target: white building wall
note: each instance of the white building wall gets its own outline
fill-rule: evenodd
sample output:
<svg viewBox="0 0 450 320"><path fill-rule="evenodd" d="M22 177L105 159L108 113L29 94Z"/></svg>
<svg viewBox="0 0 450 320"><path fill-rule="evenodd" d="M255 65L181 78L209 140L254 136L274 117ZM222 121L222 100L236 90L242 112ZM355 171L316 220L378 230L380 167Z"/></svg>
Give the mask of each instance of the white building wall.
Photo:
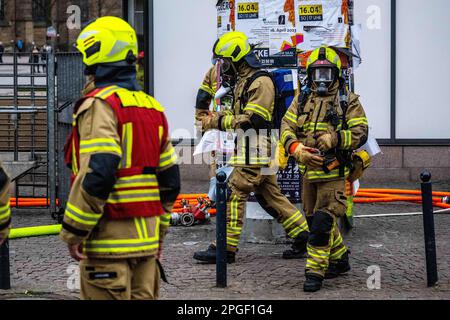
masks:
<svg viewBox="0 0 450 320"><path fill-rule="evenodd" d="M398 139L450 139L450 106L446 96L450 81L450 44L449 40L450 22L448 15L450 8L450 0L436 0L425 2L418 0L398 0L397 17L397 119L396 123ZM165 106L173 138L192 138L194 133L193 120L196 93L204 75L210 66L211 50L216 38L216 0L156 0L154 6L155 97ZM355 0L355 22L362 25L361 47L363 63L355 73L356 92L361 95L361 100L367 112L371 126L378 139L390 139L390 40L390 0Z"/></svg>
<svg viewBox="0 0 450 320"><path fill-rule="evenodd" d="M396 135L398 139L450 139L450 101L449 97L450 81L450 0L434 0L425 2L420 0L397 0L397 96Z"/></svg>

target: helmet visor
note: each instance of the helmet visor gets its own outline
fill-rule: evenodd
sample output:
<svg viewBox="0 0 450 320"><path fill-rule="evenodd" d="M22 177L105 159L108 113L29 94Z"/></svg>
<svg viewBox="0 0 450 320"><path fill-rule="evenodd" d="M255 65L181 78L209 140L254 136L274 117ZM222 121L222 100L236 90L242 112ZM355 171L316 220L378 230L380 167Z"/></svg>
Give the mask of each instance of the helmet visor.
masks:
<svg viewBox="0 0 450 320"><path fill-rule="evenodd" d="M312 73L312 80L315 82L330 82L334 81L334 73L332 68L326 67L320 67L318 68L314 68L313 72Z"/></svg>

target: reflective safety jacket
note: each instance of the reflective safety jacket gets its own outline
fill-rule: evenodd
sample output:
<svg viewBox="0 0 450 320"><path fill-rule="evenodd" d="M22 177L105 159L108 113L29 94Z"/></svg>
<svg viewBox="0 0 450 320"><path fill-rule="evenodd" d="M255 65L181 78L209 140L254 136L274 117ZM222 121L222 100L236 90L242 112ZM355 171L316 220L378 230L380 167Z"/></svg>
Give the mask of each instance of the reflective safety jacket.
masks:
<svg viewBox="0 0 450 320"><path fill-rule="evenodd" d="M281 136L280 141L288 151L292 143L298 141L308 147L316 148L316 140L319 135L326 133L337 132L339 139L338 150L351 151L358 149L363 144L367 141L368 133L368 121L358 96L353 93L349 92L347 111L344 118L342 109L340 106L338 94L338 84L336 83L329 95L322 97L313 92L308 98L305 106L300 110L298 102L298 97L295 98L283 119L281 127ZM349 173L349 167L337 168L326 174L322 168L307 167L299 165L301 172L308 181L330 181L343 179L340 169L343 170L345 178ZM329 116L334 113L337 117L337 121L332 121L333 117ZM343 126L342 120L345 118L347 126Z"/></svg>
<svg viewBox="0 0 450 320"><path fill-rule="evenodd" d="M169 225L173 202L161 202L157 175L176 165L176 153L169 139L167 123L162 107L156 100L142 92L131 91L115 86L97 89L90 83L85 90L85 96L75 106L72 139L66 159L70 158L70 163L73 174L73 182L64 217L61 238L69 244L77 244L83 242L83 251L91 258L100 258L137 257L154 255ZM113 161L114 172L108 171Z"/></svg>
<svg viewBox="0 0 450 320"><path fill-rule="evenodd" d="M257 70L243 64L239 70L239 76L234 91L234 110L227 110L214 113L212 117L203 119L203 126L205 130L212 129L218 129L222 131L238 132L234 154L229 161L229 164L236 167L251 167L255 168L268 167L271 160L271 147L270 128L266 125L272 121L275 97L275 89L272 80L268 77L259 77L252 83L246 92L244 92L247 82ZM242 96L246 96L246 101L241 101Z"/></svg>
<svg viewBox="0 0 450 320"><path fill-rule="evenodd" d="M0 238L4 239L8 237L10 228L11 220L10 198L9 193L10 180L2 168L1 163L0 164Z"/></svg>

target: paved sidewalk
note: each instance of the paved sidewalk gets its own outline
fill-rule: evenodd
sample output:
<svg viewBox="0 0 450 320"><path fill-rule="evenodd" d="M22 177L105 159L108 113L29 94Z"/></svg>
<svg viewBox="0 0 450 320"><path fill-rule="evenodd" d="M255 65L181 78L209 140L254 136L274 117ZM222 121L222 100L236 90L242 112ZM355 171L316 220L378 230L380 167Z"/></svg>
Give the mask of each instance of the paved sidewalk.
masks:
<svg viewBox="0 0 450 320"><path fill-rule="evenodd" d="M235 264L229 265L229 287L225 289L215 288L215 265L205 265L195 262L192 258L193 252L206 248L215 235L215 224L192 227L174 227L166 239L163 263L171 284L162 284L162 299L329 299L450 299L450 215L435 215L439 280L439 285L435 288L426 288L422 216L375 218L357 218L355 229L344 237L351 251L352 271L346 276L336 279L326 281L323 290L315 294L306 294L302 292L305 260L288 261L281 259L281 252L287 248L289 244L262 244L242 243ZM78 291L69 289L75 287L77 264L69 257L64 244L56 236L11 240L11 268L13 289L6 291L0 290L0 299L19 298L27 297L61 299L72 299L78 297ZM356 205L356 214L402 213L420 211L421 207L417 205L401 204L387 204L377 205ZM45 214L39 213L14 212L14 227L47 224L53 223L52 219ZM378 266L381 272L381 288L377 290L368 290L367 283L369 276L367 269L371 266ZM435 184L435 190L450 190L450 182ZM191 192L202 191L193 183L185 189ZM400 188L418 188L411 184L400 184ZM392 187L395 185L370 185L369 187Z"/></svg>

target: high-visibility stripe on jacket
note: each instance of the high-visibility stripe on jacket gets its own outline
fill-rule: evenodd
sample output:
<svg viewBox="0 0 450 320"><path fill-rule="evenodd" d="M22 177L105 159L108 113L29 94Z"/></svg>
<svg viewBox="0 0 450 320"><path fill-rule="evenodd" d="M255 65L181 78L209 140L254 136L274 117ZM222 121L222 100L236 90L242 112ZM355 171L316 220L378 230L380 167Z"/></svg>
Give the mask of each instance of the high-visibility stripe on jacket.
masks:
<svg viewBox="0 0 450 320"><path fill-rule="evenodd" d="M116 182L104 208L104 214L113 219L160 216L164 213L160 200L159 189L156 173L156 168L172 165L177 158L173 148L161 155L161 141L167 139L167 131L161 129L168 126L162 113L163 107L151 97L142 92L133 92L117 86L111 86L93 90L77 103L75 112L85 99L93 97L104 100L112 109L118 121L118 133L121 138L120 145L112 139L97 139L80 141L77 131L77 120L75 115L73 126L72 159L73 176L77 176L79 165L79 158L80 154L97 152L114 153L121 156L121 162L116 174ZM95 222L95 215L79 212L68 206L69 215L74 219Z"/></svg>

